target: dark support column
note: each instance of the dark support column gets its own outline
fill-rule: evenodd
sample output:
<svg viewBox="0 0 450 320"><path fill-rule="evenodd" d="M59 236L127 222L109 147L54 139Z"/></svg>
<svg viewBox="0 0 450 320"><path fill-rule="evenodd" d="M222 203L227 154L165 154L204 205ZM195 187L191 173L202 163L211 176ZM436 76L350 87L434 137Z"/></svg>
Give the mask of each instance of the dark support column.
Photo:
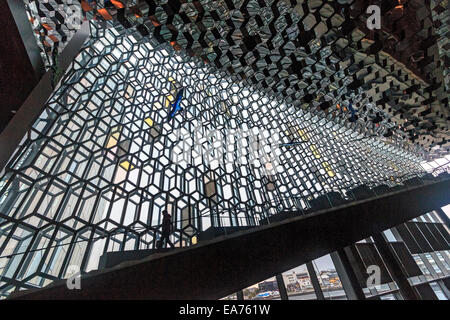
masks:
<svg viewBox="0 0 450 320"><path fill-rule="evenodd" d="M396 283L399 288L401 293L405 299L410 300L420 300L421 298L415 288L410 285L407 279L406 273L403 267L390 246L385 239L382 233L377 233L372 236L375 244L391 276Z"/></svg>
<svg viewBox="0 0 450 320"><path fill-rule="evenodd" d="M366 298L364 293L358 281L357 277L355 273L345 250L345 247L334 252L330 254L339 276L345 292L349 300L365 300Z"/></svg>
<svg viewBox="0 0 450 320"><path fill-rule="evenodd" d="M1 105L0 112L0 132L2 132L12 118L14 114L13 112L17 111L38 82L38 79L23 42L15 20L9 7L7 1L0 1L0 16L2 23L2 31L0 34L0 40L1 44L0 49L0 81L1 85L0 96Z"/></svg>
<svg viewBox="0 0 450 320"><path fill-rule="evenodd" d="M30 62L32 66L37 79L41 78L45 72L44 63L41 56L41 51L37 43L37 40L33 30L26 11L25 4L23 0L7 0L8 5L15 22L23 44L29 58Z"/></svg>
<svg viewBox="0 0 450 320"><path fill-rule="evenodd" d="M438 278L438 276L435 270L425 255L426 254L420 253L419 256L423 263L430 273L433 278Z"/></svg>
<svg viewBox="0 0 450 320"><path fill-rule="evenodd" d="M446 213L440 208L436 209L435 210L439 217L446 226L450 229L450 220Z"/></svg>
<svg viewBox="0 0 450 320"><path fill-rule="evenodd" d="M286 289L283 278L281 274L277 274L276 277L276 279L281 300L288 300L288 297Z"/></svg>
<svg viewBox="0 0 450 320"><path fill-rule="evenodd" d="M307 262L306 264L307 268L313 287L315 291L316 296L318 300L323 300L325 299L323 293L321 289L320 284L317 277L318 276L316 272L312 263L313 262Z"/></svg>
<svg viewBox="0 0 450 320"><path fill-rule="evenodd" d="M237 295L237 300L244 300L244 297L243 292L244 291L240 290L236 293Z"/></svg>
<svg viewBox="0 0 450 320"><path fill-rule="evenodd" d="M450 300L450 291L445 284L446 283L442 280L438 280L440 281L437 281L437 283L440 287L447 299Z"/></svg>
<svg viewBox="0 0 450 320"><path fill-rule="evenodd" d="M0 175L2 175L8 162L14 155L22 139L42 112L45 106L45 102L49 99L53 91L51 84L52 73L50 71L44 74L37 84L34 83L29 89L30 78L34 77L34 71L28 59L28 68L10 57L15 55L15 50L17 43L13 47L12 51L8 51L10 38L15 38L5 32L0 34L0 40L8 46L0 46L0 76L0 83L7 82L6 88L2 85L2 89L0 92L0 100L3 105L14 105L19 103L17 112L4 130L0 134ZM78 54L84 43L90 33L89 22L85 20L81 27L71 39L60 55L58 63L59 68L65 72ZM4 1L0 1L0 10L3 8ZM14 63L18 64L18 68L14 68ZM22 55L26 55L25 48ZM0 11L0 18L2 15L1 10ZM4 35L9 36L4 39ZM15 102L10 102L12 98Z"/></svg>

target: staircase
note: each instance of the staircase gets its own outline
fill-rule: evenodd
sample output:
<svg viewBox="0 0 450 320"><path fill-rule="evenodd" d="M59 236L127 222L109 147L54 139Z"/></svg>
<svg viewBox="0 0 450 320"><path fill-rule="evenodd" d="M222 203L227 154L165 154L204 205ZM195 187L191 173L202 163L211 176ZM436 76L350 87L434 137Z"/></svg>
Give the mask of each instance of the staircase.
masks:
<svg viewBox="0 0 450 320"><path fill-rule="evenodd" d="M419 183L412 183L397 191L388 190L385 194L368 198L367 190L360 190L365 199L302 215L292 212L284 217L284 220L245 230L238 230L231 234L224 234L210 240L206 239L198 244L190 247L175 249L165 253L155 253L140 260L123 262L111 268L89 272L81 277L81 290L68 290L65 280L55 282L45 288L18 292L11 295L8 299L219 299L253 284L354 243L360 240L415 218L450 203L450 178L441 177L432 181L423 180Z"/></svg>

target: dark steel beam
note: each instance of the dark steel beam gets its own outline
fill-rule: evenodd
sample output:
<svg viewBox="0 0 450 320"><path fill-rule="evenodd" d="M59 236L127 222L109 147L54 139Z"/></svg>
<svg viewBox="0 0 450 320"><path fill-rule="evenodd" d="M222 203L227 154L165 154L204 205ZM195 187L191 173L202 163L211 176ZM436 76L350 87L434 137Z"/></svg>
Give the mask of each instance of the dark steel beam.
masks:
<svg viewBox="0 0 450 320"><path fill-rule="evenodd" d="M45 72L44 63L41 56L41 52L34 34L25 9L25 4L23 0L6 0L7 3L14 19L22 41L27 53L37 79L41 78Z"/></svg>
<svg viewBox="0 0 450 320"><path fill-rule="evenodd" d="M26 46L23 41L17 22L13 13L8 5L7 1L0 1L0 16L2 23L2 31L0 34L0 41L2 45L0 47L0 82L1 86L0 95L0 133L4 129L13 117L14 113L18 110L25 100L26 96L30 93L38 82L38 78L36 75L29 57ZM0 145L0 156L4 153L3 149ZM28 19L24 22L29 24Z"/></svg>
<svg viewBox="0 0 450 320"><path fill-rule="evenodd" d="M312 262L307 262L306 265L309 275L309 276L315 292L317 300L325 300L324 295L320 286L320 284L317 277L318 277L318 275L315 270L313 265Z"/></svg>
<svg viewBox="0 0 450 320"><path fill-rule="evenodd" d="M450 180L444 180L402 190L385 195L289 219L268 225L222 237L189 247L177 249L170 253L159 254L134 262L127 262L110 269L94 271L84 275L81 280L81 290L68 290L65 281L59 281L43 289L16 293L9 298L26 299L218 299L273 276L298 266L424 214L449 203Z"/></svg>
<svg viewBox="0 0 450 320"><path fill-rule="evenodd" d="M287 292L283 278L281 274L277 274L276 277L277 284L280 295L281 300L288 300L288 297Z"/></svg>
<svg viewBox="0 0 450 320"><path fill-rule="evenodd" d="M366 298L364 293L359 283L356 275L350 262L345 248L341 248L335 252L331 253L331 257L338 273L343 287L349 300L365 300Z"/></svg>
<svg viewBox="0 0 450 320"><path fill-rule="evenodd" d="M420 300L421 298L419 294L414 287L411 286L408 281L406 272L403 267L401 263L396 256L392 248L381 233L377 233L372 236L374 241L375 245L383 260L392 278L396 283L399 288L401 295L407 300Z"/></svg>
<svg viewBox="0 0 450 320"><path fill-rule="evenodd" d="M440 208L436 208L435 210L439 217L446 226L450 229L450 220L446 213Z"/></svg>
<svg viewBox="0 0 450 320"><path fill-rule="evenodd" d="M31 92L26 92L27 97L15 115L0 135L0 175L3 175L5 167L16 151L21 141L33 125L35 120L40 116L47 101L51 96L53 92L51 84L52 73L48 71L43 76ZM89 34L89 22L85 21L66 47L61 54L58 62L60 70L65 71L74 60L78 54ZM25 76L27 72L19 72L19 76ZM15 74L11 70L10 74ZM9 92L10 95L14 93Z"/></svg>

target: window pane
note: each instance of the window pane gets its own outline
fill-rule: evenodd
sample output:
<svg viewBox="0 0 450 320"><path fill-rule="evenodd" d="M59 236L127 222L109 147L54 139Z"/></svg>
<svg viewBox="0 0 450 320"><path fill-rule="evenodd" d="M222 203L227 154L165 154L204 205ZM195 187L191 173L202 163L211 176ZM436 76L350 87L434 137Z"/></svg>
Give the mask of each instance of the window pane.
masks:
<svg viewBox="0 0 450 320"><path fill-rule="evenodd" d="M394 294L388 294L380 296L381 300L397 300Z"/></svg>
<svg viewBox="0 0 450 320"><path fill-rule="evenodd" d="M333 263L330 255L326 255L313 261L313 265L315 270L316 271L320 286L324 295L325 299L335 299L340 300L347 299L346 295L344 291L338 274Z"/></svg>
<svg viewBox="0 0 450 320"><path fill-rule="evenodd" d="M221 300L237 300L237 294L235 293L230 295L229 295L220 299Z"/></svg>
<svg viewBox="0 0 450 320"><path fill-rule="evenodd" d="M276 279L275 276L264 281L258 283L247 288L243 290L244 298L246 300L280 300L280 296Z"/></svg>
<svg viewBox="0 0 450 320"><path fill-rule="evenodd" d="M286 272L282 274L283 279L289 299L290 300L315 300L317 299L306 265L302 265Z"/></svg>
<svg viewBox="0 0 450 320"><path fill-rule="evenodd" d="M439 284L435 282L431 283L430 284L431 288L432 288L436 295L439 300L449 300L446 297Z"/></svg>

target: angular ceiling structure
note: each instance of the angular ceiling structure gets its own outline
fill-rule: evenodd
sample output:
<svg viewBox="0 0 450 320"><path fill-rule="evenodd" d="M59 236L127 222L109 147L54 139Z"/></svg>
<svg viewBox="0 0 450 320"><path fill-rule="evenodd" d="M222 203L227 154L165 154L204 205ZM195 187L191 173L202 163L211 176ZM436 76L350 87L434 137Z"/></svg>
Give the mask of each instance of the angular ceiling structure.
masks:
<svg viewBox="0 0 450 320"><path fill-rule="evenodd" d="M387 190L387 186L398 187L406 180L426 174L420 163L424 158L386 140L342 125L329 115L325 118L259 92L218 72L212 73L207 65L199 66L197 59L175 51L169 44L137 40L130 30L111 27L105 29L92 22L92 33L47 102L43 106L42 111L5 168L5 173L0 180L0 299L15 290L42 287L58 279L67 278L72 266L79 266L83 272L97 269L100 255L110 251L154 248L161 235L160 228L163 210L171 211L174 223L173 244L182 247L196 244L200 233L212 226L255 226L268 217L287 211L306 211L325 201L336 205L355 200L354 189L362 185ZM184 110L170 119L172 104L183 87L181 106Z"/></svg>
<svg viewBox="0 0 450 320"><path fill-rule="evenodd" d="M68 276L72 265L86 273L98 267L98 259L104 252L154 248L161 236L162 210L171 211L174 223L173 242L178 247L196 245L199 234L212 226L255 226L284 211L310 212L323 204L337 205L356 200L355 191L359 187L372 188L376 194L397 190L426 173L421 164L428 156L424 147L433 148L445 137L445 74L441 67L445 60L446 45L441 38L428 42L436 30L425 10L418 10L420 30L412 44L405 43L404 51L392 49L391 37L405 42L395 29L364 30L364 7L344 1L103 1L51 1L34 1L36 34L50 70L82 19L92 20L90 34L49 97L34 105L42 111L11 156L0 180L0 299L17 290L40 287ZM431 138L430 123L442 132ZM73 10L61 14L69 5ZM392 16L401 9L393 7ZM435 156L443 150L433 149Z"/></svg>
<svg viewBox="0 0 450 320"><path fill-rule="evenodd" d="M35 26L46 24L52 28L40 27L48 52L56 42L60 51L78 25L74 15L81 10L84 19L94 19L107 26L112 24L132 30L139 41L155 38L160 42L168 42L177 50L185 52L213 68L227 73L235 82L243 82L259 91L283 100L297 108L313 112L321 117L332 117L344 124L372 134L388 137L395 143L401 143L430 158L442 156L450 151L448 91L449 46L448 41L448 1L390 0L343 0L333 1L315 0L309 1L299 0L223 0L217 1L165 0L161 1L147 0L74 1L70 0L39 1L25 0L38 9L29 12ZM382 22L379 30L367 29L368 5L378 5L381 9ZM349 122L349 104L357 111L358 120ZM79 9L66 9L66 5Z"/></svg>

